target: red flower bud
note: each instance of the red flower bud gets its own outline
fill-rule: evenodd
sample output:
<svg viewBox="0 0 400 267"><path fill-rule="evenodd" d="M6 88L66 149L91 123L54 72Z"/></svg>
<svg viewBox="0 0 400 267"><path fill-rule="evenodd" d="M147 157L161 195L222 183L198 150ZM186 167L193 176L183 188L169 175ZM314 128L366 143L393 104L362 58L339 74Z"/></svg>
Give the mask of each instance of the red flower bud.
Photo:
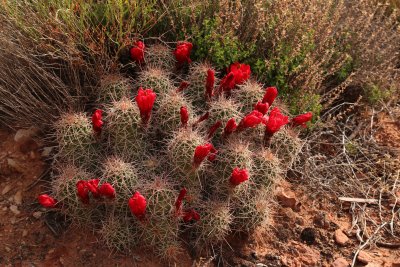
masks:
<svg viewBox="0 0 400 267"><path fill-rule="evenodd" d="M185 127L187 126L189 118L189 114L187 108L183 106L183 107L180 108L180 118L182 126Z"/></svg>
<svg viewBox="0 0 400 267"><path fill-rule="evenodd" d="M101 180L97 179L93 179L86 182L88 183L86 185L88 189L96 199L97 198L100 196L99 191L99 187L98 189L99 181Z"/></svg>
<svg viewBox="0 0 400 267"><path fill-rule="evenodd" d="M134 215L139 219L143 219L145 215L147 202L144 196L143 196L137 191L136 191L133 196L129 199L128 204L131 211L133 215Z"/></svg>
<svg viewBox="0 0 400 267"><path fill-rule="evenodd" d="M271 110L268 121L266 124L266 133L270 135L272 135L276 132L280 130L280 128L288 123L288 116L282 115L278 107L276 107Z"/></svg>
<svg viewBox="0 0 400 267"><path fill-rule="evenodd" d="M299 126L306 127L306 123L312 119L313 115L311 112L307 112L307 113L299 115L292 119L292 125L295 126Z"/></svg>
<svg viewBox="0 0 400 267"><path fill-rule="evenodd" d="M241 130L254 127L261 123L266 123L266 119L264 118L262 113L256 110L253 110L253 111L244 117L239 124L238 129Z"/></svg>
<svg viewBox="0 0 400 267"><path fill-rule="evenodd" d="M89 204L89 190L87 185L87 181L79 180L76 185L77 189L77 194L81 201L85 204Z"/></svg>
<svg viewBox="0 0 400 267"><path fill-rule="evenodd" d="M102 113L103 111L99 109L96 109L92 116L92 121L93 129L95 133L100 134L102 129L103 124L102 117Z"/></svg>
<svg viewBox="0 0 400 267"><path fill-rule="evenodd" d="M56 206L57 202L55 199L46 194L43 194L38 196L38 200L41 205L46 208L54 208Z"/></svg>
<svg viewBox="0 0 400 267"><path fill-rule="evenodd" d="M209 99L211 99L213 95L213 92L215 80L215 71L211 69L209 69L207 70L206 87L206 97Z"/></svg>
<svg viewBox="0 0 400 267"><path fill-rule="evenodd" d="M194 166L197 168L209 154L213 147L214 146L210 143L206 143L208 144L197 146L194 153L193 162Z"/></svg>
<svg viewBox="0 0 400 267"><path fill-rule="evenodd" d="M236 186L249 179L249 174L247 170L245 169L239 169L237 166L233 171L230 178L230 183L235 186Z"/></svg>
<svg viewBox="0 0 400 267"><path fill-rule="evenodd" d="M232 133L237 129L237 125L235 119L233 118L231 118L227 123L224 129L224 133L222 133L226 136Z"/></svg>
<svg viewBox="0 0 400 267"><path fill-rule="evenodd" d="M145 46L143 42L139 41L138 41L134 43L132 48L130 50L130 56L132 60L137 62L138 63L143 63L144 61L144 52Z"/></svg>
<svg viewBox="0 0 400 267"><path fill-rule="evenodd" d="M214 147L210 150L210 153L207 158L210 162L213 162L216 158L216 156L218 152Z"/></svg>
<svg viewBox="0 0 400 267"><path fill-rule="evenodd" d="M188 42L178 42L177 46L174 52L175 57L179 65L180 64L182 64L186 63L184 62L191 63L190 54L193 47L192 43Z"/></svg>
<svg viewBox="0 0 400 267"><path fill-rule="evenodd" d="M138 94L135 99L139 108L142 119L143 124L147 124L150 118L152 109L156 98L156 94L154 93L152 89L144 89L140 87L138 91Z"/></svg>
<svg viewBox="0 0 400 267"><path fill-rule="evenodd" d="M226 76L222 78L219 89L220 93L224 92L228 92L232 90L235 86L235 75L233 72L229 72Z"/></svg>
<svg viewBox="0 0 400 267"><path fill-rule="evenodd" d="M251 72L250 66L246 64L243 64L236 62L232 64L231 63L229 70L229 72L233 72L235 77L235 85L241 84L248 80L250 76Z"/></svg>
<svg viewBox="0 0 400 267"><path fill-rule="evenodd" d="M185 90L190 84L190 83L186 81L182 81L179 86L177 90L179 92L181 92Z"/></svg>
<svg viewBox="0 0 400 267"><path fill-rule="evenodd" d="M265 103L259 102L255 105L254 110L256 110L260 112L264 115L266 114L269 108L269 104L267 103Z"/></svg>
<svg viewBox="0 0 400 267"><path fill-rule="evenodd" d="M107 183L103 183L100 187L98 191L100 195L101 195L108 198L115 198L116 194L115 190L111 184Z"/></svg>
<svg viewBox="0 0 400 267"><path fill-rule="evenodd" d="M210 127L208 134L208 139L212 138L212 137L218 129L218 128L222 126L222 122L221 121L217 121L215 124Z"/></svg>
<svg viewBox="0 0 400 267"><path fill-rule="evenodd" d="M188 222L192 220L198 221L199 219L200 221L200 215L193 209L188 210L190 211L185 211L184 216L183 214L183 218L184 222Z"/></svg>
<svg viewBox="0 0 400 267"><path fill-rule="evenodd" d="M179 213L181 209L183 200L185 197L187 193L187 189L186 188L182 188L175 203L176 212Z"/></svg>
<svg viewBox="0 0 400 267"><path fill-rule="evenodd" d="M271 106L278 94L278 91L276 87L267 87L262 102L263 103L268 103L270 107Z"/></svg>
<svg viewBox="0 0 400 267"><path fill-rule="evenodd" d="M208 119L209 117L209 112L206 112L205 114L200 117L196 123L195 122L193 126L195 126L204 121Z"/></svg>

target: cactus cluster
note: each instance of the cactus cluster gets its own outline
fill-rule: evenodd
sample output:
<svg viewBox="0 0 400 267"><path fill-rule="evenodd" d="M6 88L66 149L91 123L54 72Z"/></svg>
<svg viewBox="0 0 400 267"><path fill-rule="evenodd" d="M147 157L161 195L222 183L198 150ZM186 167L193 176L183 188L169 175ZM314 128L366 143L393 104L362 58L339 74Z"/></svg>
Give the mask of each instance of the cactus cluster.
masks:
<svg viewBox="0 0 400 267"><path fill-rule="evenodd" d="M211 65L204 63L192 63L189 68L191 44L186 42L179 43L175 51L161 45L145 48L143 43L137 42L131 51L131 60L136 62L133 73L110 75L101 79L96 106L97 110L84 113L65 114L55 123L56 135L59 147L53 165L52 197L43 194L39 200L44 206L58 208L78 223L96 225L102 240L113 249L127 251L136 246L152 248L160 257L171 259L178 257L183 248L183 241L194 244L202 244L202 248L224 241L229 234L237 231L251 232L257 227L267 226L271 191L284 170L294 160L301 144L291 126L304 124L307 119L290 122L273 104L277 89L265 91L262 86L250 78L250 70L247 65L236 63L229 68L227 75L219 79Z"/></svg>

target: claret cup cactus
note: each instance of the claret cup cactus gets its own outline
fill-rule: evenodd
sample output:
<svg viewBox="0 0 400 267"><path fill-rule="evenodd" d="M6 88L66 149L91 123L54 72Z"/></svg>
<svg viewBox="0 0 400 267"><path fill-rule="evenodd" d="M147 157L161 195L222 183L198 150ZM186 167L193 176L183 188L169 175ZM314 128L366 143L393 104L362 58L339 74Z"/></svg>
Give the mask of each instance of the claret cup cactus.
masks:
<svg viewBox="0 0 400 267"><path fill-rule="evenodd" d="M265 88L253 80L249 65L238 63L231 64L224 76L219 75L209 63L192 63L189 55L193 46L190 42L179 42L175 50L161 45L149 46L138 40L130 48L130 57L135 66L133 73L113 74L100 78L97 102L84 112L72 112L64 114L54 124L58 149L52 168L53 177L51 193L41 195L38 200L46 208L59 210L72 218L73 222L83 225L91 224L104 242L114 250L127 251L137 246L150 248L162 258L174 261L183 250L185 243L200 244L206 249L226 239L227 235L237 232L250 232L257 228L268 226L270 195L275 183L294 160L301 147L301 142L296 135L296 126L305 126L312 116L309 112L291 119L279 109L275 101L279 91L274 87Z"/></svg>

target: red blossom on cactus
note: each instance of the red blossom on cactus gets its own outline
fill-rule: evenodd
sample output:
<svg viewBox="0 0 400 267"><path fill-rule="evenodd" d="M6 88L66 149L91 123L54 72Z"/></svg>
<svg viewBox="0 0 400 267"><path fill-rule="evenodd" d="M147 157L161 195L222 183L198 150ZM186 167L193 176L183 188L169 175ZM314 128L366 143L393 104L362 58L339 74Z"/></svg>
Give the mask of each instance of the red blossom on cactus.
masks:
<svg viewBox="0 0 400 267"><path fill-rule="evenodd" d="M92 116L92 121L93 129L95 133L100 134L102 129L103 124L104 124L102 120L102 112L104 112L100 109L96 109Z"/></svg>
<svg viewBox="0 0 400 267"><path fill-rule="evenodd" d="M136 41L130 49L130 56L132 60L137 62L138 63L143 63L144 61L144 54L145 46L143 42L141 41Z"/></svg>
<svg viewBox="0 0 400 267"><path fill-rule="evenodd" d="M209 154L207 158L209 160L207 161L213 162L216 158L216 156L218 152L218 150L216 150L213 146L212 149L211 149Z"/></svg>
<svg viewBox="0 0 400 267"><path fill-rule="evenodd" d="M194 156L193 159L193 163L196 168L198 167L209 154L213 147L214 146L210 143L208 143L204 145L200 145L195 148Z"/></svg>
<svg viewBox="0 0 400 267"><path fill-rule="evenodd" d="M241 84L248 80L250 76L251 72L250 66L246 64L243 64L236 62L232 64L231 64L229 68L229 72L233 72L235 77L235 85Z"/></svg>
<svg viewBox="0 0 400 267"><path fill-rule="evenodd" d="M218 129L218 128L222 126L222 122L220 121L218 121L210 127L208 134L208 139L212 138L215 133Z"/></svg>
<svg viewBox="0 0 400 267"><path fill-rule="evenodd" d="M288 123L288 116L282 115L278 107L276 107L272 109L270 113L269 118L266 124L266 133L270 135L272 135L276 132L280 130L280 128Z"/></svg>
<svg viewBox="0 0 400 267"><path fill-rule="evenodd" d="M187 108L188 107L182 106L180 109L180 115L181 125L184 127L186 127L188 123L189 118L189 114Z"/></svg>
<svg viewBox="0 0 400 267"><path fill-rule="evenodd" d="M184 199L187 193L187 189L186 188L182 188L175 203L176 212L179 213L181 211L183 199Z"/></svg>
<svg viewBox="0 0 400 267"><path fill-rule="evenodd" d="M88 189L96 199L97 198L100 196L99 191L99 187L98 189L99 181L101 180L97 179L91 179L93 180L88 180L86 184L86 185Z"/></svg>
<svg viewBox="0 0 400 267"><path fill-rule="evenodd" d="M230 179L230 183L234 186L236 186L240 184L249 179L249 174L247 170L248 169L239 169L237 166L232 172Z"/></svg>
<svg viewBox="0 0 400 267"><path fill-rule="evenodd" d="M196 126L200 123L208 119L209 117L209 112L207 112L199 118L194 124L193 126Z"/></svg>
<svg viewBox="0 0 400 267"><path fill-rule="evenodd" d="M193 47L192 43L188 42L178 42L176 49L174 50L174 54L178 64L182 64L181 65L187 62L187 63L191 63L190 54Z"/></svg>
<svg viewBox="0 0 400 267"><path fill-rule="evenodd" d="M138 93L135 99L140 111L140 112L142 119L143 124L147 124L150 118L152 109L156 98L156 94L154 93L152 89L144 89L140 87L138 91Z"/></svg>
<svg viewBox="0 0 400 267"><path fill-rule="evenodd" d="M211 99L213 95L213 92L215 80L215 71L211 69L209 69L207 70L206 87L206 95L207 99Z"/></svg>
<svg viewBox="0 0 400 267"><path fill-rule="evenodd" d="M129 207L133 215L134 215L139 219L143 219L145 215L146 210L147 202L144 196L142 195L137 191L136 191L133 196L129 199L128 204Z"/></svg>
<svg viewBox="0 0 400 267"><path fill-rule="evenodd" d="M261 123L266 123L266 118L264 118L262 113L256 110L253 110L253 111L244 117L239 124L238 129L241 130L248 128L252 128L260 124Z"/></svg>
<svg viewBox="0 0 400 267"><path fill-rule="evenodd" d="M185 90L190 84L190 83L186 81L182 81L179 86L177 90L179 92L181 92Z"/></svg>
<svg viewBox="0 0 400 267"><path fill-rule="evenodd" d="M222 78L222 79L220 83L219 92L220 93L224 92L228 92L232 90L235 86L235 75L232 71Z"/></svg>
<svg viewBox="0 0 400 267"><path fill-rule="evenodd" d="M256 110L260 112L264 115L266 114L269 108L269 104L267 103L258 102L254 107L254 110Z"/></svg>
<svg viewBox="0 0 400 267"><path fill-rule="evenodd" d="M226 136L232 133L237 129L237 125L235 120L236 119L233 118L229 119L224 129L223 135Z"/></svg>
<svg viewBox="0 0 400 267"><path fill-rule="evenodd" d="M268 103L270 107L271 106L278 94L278 91L276 87L267 87L262 102L263 103Z"/></svg>
<svg viewBox="0 0 400 267"><path fill-rule="evenodd" d="M89 204L89 190L87 185L87 181L86 181L81 180L77 182L76 186L77 190L77 194L81 201L85 204Z"/></svg>
<svg viewBox="0 0 400 267"><path fill-rule="evenodd" d="M99 194L105 197L110 198L115 198L116 194L115 190L111 184L107 183L103 183L98 190Z"/></svg>
<svg viewBox="0 0 400 267"><path fill-rule="evenodd" d="M200 216L194 209L190 209L190 210L184 212L183 218L184 222L191 222L189 221L194 220L196 221L200 220Z"/></svg>
<svg viewBox="0 0 400 267"><path fill-rule="evenodd" d="M38 196L38 200L41 205L46 208L54 208L56 206L57 202L55 199L50 196L46 194L43 194Z"/></svg>
<svg viewBox="0 0 400 267"><path fill-rule="evenodd" d="M306 127L306 123L311 120L313 116L312 112L308 112L297 116L293 118L291 124L294 126L299 126Z"/></svg>

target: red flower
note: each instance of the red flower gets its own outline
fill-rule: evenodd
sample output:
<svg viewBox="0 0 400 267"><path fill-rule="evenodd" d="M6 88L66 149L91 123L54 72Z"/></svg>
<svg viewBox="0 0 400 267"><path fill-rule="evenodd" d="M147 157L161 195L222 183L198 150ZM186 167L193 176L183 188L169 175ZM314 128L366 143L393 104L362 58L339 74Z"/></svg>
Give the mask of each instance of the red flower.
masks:
<svg viewBox="0 0 400 267"><path fill-rule="evenodd" d="M194 154L193 162L195 167L199 167L202 162L208 155L212 149L213 147L214 146L210 143L208 143L204 145L200 145L196 147Z"/></svg>
<svg viewBox="0 0 400 267"><path fill-rule="evenodd" d="M207 70L206 87L206 96L209 100L213 96L213 92L215 80L215 71L211 69L209 69Z"/></svg>
<svg viewBox="0 0 400 267"><path fill-rule="evenodd" d="M130 50L130 56L132 60L137 62L139 63L143 63L144 61L144 52L145 46L143 42L139 41L136 41L133 46Z"/></svg>
<svg viewBox="0 0 400 267"><path fill-rule="evenodd" d="M144 218L144 214L145 216L147 202L144 196L143 196L137 191L136 191L133 196L129 199L128 204L131 211L133 215L134 215L139 219L140 219Z"/></svg>
<svg viewBox="0 0 400 267"><path fill-rule="evenodd" d="M230 92L235 86L235 75L232 71L225 76L225 77L223 77L220 83L220 88L219 86L220 93L224 91Z"/></svg>
<svg viewBox="0 0 400 267"><path fill-rule="evenodd" d="M206 112L205 114L200 117L196 123L195 122L193 126L195 126L204 121L208 119L209 117L209 112Z"/></svg>
<svg viewBox="0 0 400 267"><path fill-rule="evenodd" d="M89 204L89 190L87 185L87 181L79 180L76 185L77 189L77 194L81 201L85 204Z"/></svg>
<svg viewBox="0 0 400 267"><path fill-rule="evenodd" d="M182 81L179 86L177 90L179 92L180 92L186 89L190 84L190 83L186 81Z"/></svg>
<svg viewBox="0 0 400 267"><path fill-rule="evenodd" d="M307 113L299 115L292 119L292 125L295 126L299 126L306 127L306 123L311 120L313 116L312 112L307 112Z"/></svg>
<svg viewBox="0 0 400 267"><path fill-rule="evenodd" d="M86 185L88 189L96 199L97 198L100 196L99 191L99 187L98 189L99 181L101 180L97 179L94 179L87 181Z"/></svg>
<svg viewBox="0 0 400 267"><path fill-rule="evenodd" d="M92 119L93 129L95 133L100 134L102 129L103 124L102 117L102 113L103 111L99 109L96 109L92 116Z"/></svg>
<svg viewBox="0 0 400 267"><path fill-rule="evenodd" d="M241 84L248 80L250 76L251 72L250 66L246 64L243 64L236 62L232 64L231 63L229 70L229 72L233 72L235 77L235 85Z"/></svg>
<svg viewBox="0 0 400 267"><path fill-rule="evenodd" d="M147 124L150 118L152 109L156 98L156 94L154 93L152 89L144 89L140 87L138 91L138 94L135 99L139 108L143 123Z"/></svg>
<svg viewBox="0 0 400 267"><path fill-rule="evenodd" d="M111 184L107 183L103 183L98 190L99 194L105 197L110 198L115 198L116 193L115 190Z"/></svg>
<svg viewBox="0 0 400 267"><path fill-rule="evenodd" d="M271 110L268 121L266 124L266 133L270 135L272 135L276 132L279 131L280 128L288 123L288 116L282 115L278 107L276 107Z"/></svg>
<svg viewBox="0 0 400 267"><path fill-rule="evenodd" d="M174 52L175 57L179 64L184 64L185 62L190 63L191 63L190 54L193 47L192 43L188 42L178 42L177 46Z"/></svg>
<svg viewBox="0 0 400 267"><path fill-rule="evenodd" d="M211 149L209 154L207 158L210 162L213 162L216 158L216 156L218 152L213 146L212 149Z"/></svg>
<svg viewBox="0 0 400 267"><path fill-rule="evenodd" d="M217 121L215 124L210 127L208 134L208 139L212 138L212 137L218 129L218 128L222 126L222 122L221 121Z"/></svg>
<svg viewBox="0 0 400 267"><path fill-rule="evenodd" d="M186 188L182 188L175 203L176 212L180 212L182 206L182 202L185 197L187 193L187 189Z"/></svg>
<svg viewBox="0 0 400 267"><path fill-rule="evenodd" d="M230 183L235 186L236 186L249 179L249 174L247 170L245 169L239 169L237 166L232 172L230 179Z"/></svg>
<svg viewBox="0 0 400 267"><path fill-rule="evenodd" d="M183 216L183 218L184 222L188 222L192 220L198 221L199 219L200 221L200 215L193 209L191 209L187 211L186 210Z"/></svg>
<svg viewBox="0 0 400 267"><path fill-rule="evenodd" d="M236 130L237 126L236 122L234 118L231 118L227 123L224 129L223 135L224 134L226 136L232 133Z"/></svg>
<svg viewBox="0 0 400 267"><path fill-rule="evenodd" d="M267 103L265 103L259 102L255 105L254 110L256 110L260 112L264 115L266 114L269 108L269 104Z"/></svg>
<svg viewBox="0 0 400 267"><path fill-rule="evenodd" d="M183 107L180 108L180 118L182 126L185 127L187 126L189 118L189 114L187 108L183 106Z"/></svg>
<svg viewBox="0 0 400 267"><path fill-rule="evenodd" d="M46 208L54 208L56 206L57 202L55 199L46 194L43 194L38 196L38 200L41 205Z"/></svg>
<svg viewBox="0 0 400 267"><path fill-rule="evenodd" d="M268 103L270 107L271 106L278 94L277 88L275 87L267 87L262 102L263 103Z"/></svg>
<svg viewBox="0 0 400 267"><path fill-rule="evenodd" d="M261 123L266 123L266 119L264 118L262 113L256 110L253 110L253 111L244 117L239 124L238 129L240 130L254 127Z"/></svg>

